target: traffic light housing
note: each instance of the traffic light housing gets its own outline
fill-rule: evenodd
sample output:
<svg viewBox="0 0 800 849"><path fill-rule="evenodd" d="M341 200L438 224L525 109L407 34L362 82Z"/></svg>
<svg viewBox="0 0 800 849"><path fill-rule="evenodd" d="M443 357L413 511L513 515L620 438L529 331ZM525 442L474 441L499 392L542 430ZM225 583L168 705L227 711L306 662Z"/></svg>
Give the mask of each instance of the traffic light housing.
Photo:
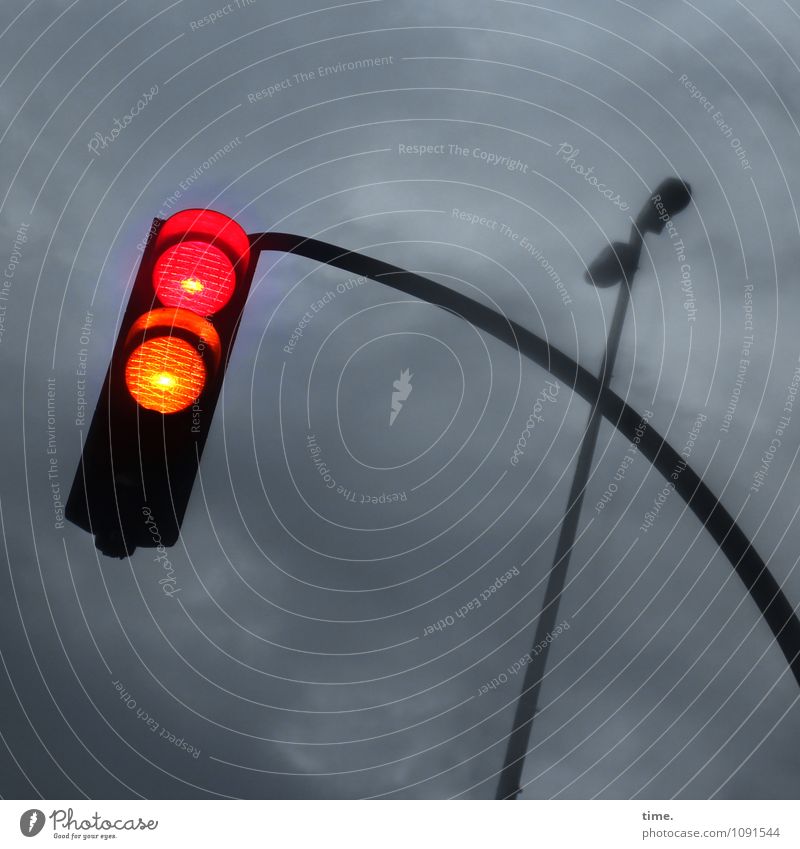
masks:
<svg viewBox="0 0 800 849"><path fill-rule="evenodd" d="M251 285L258 256L245 232L233 219L212 210L190 209L153 222L65 510L67 519L95 535L97 548L109 556L125 557L137 547L170 546L177 541L241 317Z"/></svg>

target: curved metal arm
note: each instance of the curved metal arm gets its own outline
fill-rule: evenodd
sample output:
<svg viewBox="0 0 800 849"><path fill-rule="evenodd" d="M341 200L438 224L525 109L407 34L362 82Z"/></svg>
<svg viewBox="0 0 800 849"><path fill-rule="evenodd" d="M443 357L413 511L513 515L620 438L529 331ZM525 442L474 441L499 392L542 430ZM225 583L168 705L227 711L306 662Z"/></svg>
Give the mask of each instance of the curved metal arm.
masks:
<svg viewBox="0 0 800 849"><path fill-rule="evenodd" d="M602 414L625 437L633 442L642 419L641 415L573 359L530 331L475 300L433 281L385 262L320 241L284 233L262 233L249 236L254 250L292 253L366 277L454 313L523 354L547 370L593 405L597 403ZM666 479L680 462L683 470L674 484L676 491L708 531L728 559L770 628L797 682L800 687L800 622L792 606L767 566L737 523L698 475L649 423L638 443L638 449Z"/></svg>

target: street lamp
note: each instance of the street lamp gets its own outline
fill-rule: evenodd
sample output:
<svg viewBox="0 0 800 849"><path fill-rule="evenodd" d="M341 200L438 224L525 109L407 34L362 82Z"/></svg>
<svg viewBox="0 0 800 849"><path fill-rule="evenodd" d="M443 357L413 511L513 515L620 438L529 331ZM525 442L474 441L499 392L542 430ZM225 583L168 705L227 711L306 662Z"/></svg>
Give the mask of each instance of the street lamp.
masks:
<svg viewBox="0 0 800 849"><path fill-rule="evenodd" d="M559 600L565 584L571 551L574 546L583 498L589 478L602 416L599 406L602 394L610 382L630 298L630 287L639 264L645 232L661 233L671 218L687 207L691 200L690 184L676 178L669 178L661 183L642 208L632 226L628 243L616 242L606 247L590 265L586 275L587 282L599 287L620 286L599 375L600 393L592 406L580 449L553 562L546 586L543 604L532 645L544 647L540 652L531 651L532 662L527 665L521 696L518 701L496 797L500 799L515 799L520 791L521 775L546 664L549 644L547 638L557 623Z"/></svg>

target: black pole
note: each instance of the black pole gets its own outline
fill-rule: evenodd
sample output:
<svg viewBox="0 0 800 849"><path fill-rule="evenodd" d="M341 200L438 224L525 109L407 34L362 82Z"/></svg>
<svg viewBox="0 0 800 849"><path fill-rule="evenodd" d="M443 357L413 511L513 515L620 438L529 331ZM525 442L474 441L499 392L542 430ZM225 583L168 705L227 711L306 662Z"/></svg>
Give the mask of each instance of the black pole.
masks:
<svg viewBox="0 0 800 849"><path fill-rule="evenodd" d="M577 460L575 473L567 502L567 508L560 530L554 560L547 581L542 609L539 615L533 643L533 647L542 646L541 652L531 651L531 662L527 665L521 694L517 704L514 721L508 743L505 762L496 794L496 799L515 799L520 791L521 774L547 663L549 644L547 638L556 625L560 598L564 588L572 549L575 543L582 504L591 469L602 417L598 400L591 409ZM601 391L606 388L612 374L630 296L628 282L623 282L620 286L601 371Z"/></svg>
<svg viewBox="0 0 800 849"><path fill-rule="evenodd" d="M643 207L632 227L629 242L610 245L590 267L586 279L598 286L619 285L619 291L600 372L598 397L592 405L582 442L552 565L547 582L542 610L539 616L532 649L514 719L496 795L497 799L516 799L521 790L521 776L545 671L550 642L548 638L556 624L560 599L564 588L571 554L576 539L583 498L589 480L602 415L599 404L610 383L630 299L630 288L639 263L645 232L661 233L673 216L688 206L691 199L691 187L675 177L662 182ZM541 651L534 650L541 645Z"/></svg>
<svg viewBox="0 0 800 849"><path fill-rule="evenodd" d="M571 554L576 539L583 498L589 480L602 415L598 405L610 383L630 299L630 288L639 263L645 232L661 233L672 216L688 206L691 199L691 190L688 184L673 177L661 183L642 209L632 227L629 242L610 245L590 267L587 279L597 285L606 286L619 284L619 291L599 376L599 396L592 405L582 442L552 565L547 581L542 609L539 616L521 693L517 706L496 795L496 799L515 800L521 791L522 771L547 663L550 642L548 638L556 625L560 598L564 588Z"/></svg>

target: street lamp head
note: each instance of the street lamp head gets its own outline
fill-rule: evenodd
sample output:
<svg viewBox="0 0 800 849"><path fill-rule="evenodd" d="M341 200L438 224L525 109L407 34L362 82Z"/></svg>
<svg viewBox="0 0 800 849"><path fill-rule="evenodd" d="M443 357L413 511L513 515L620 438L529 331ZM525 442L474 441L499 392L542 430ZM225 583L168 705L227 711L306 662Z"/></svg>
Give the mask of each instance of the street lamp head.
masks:
<svg viewBox="0 0 800 849"><path fill-rule="evenodd" d="M692 197L691 187L686 181L672 177L662 181L640 211L636 219L629 243L615 242L608 245L590 265L585 276L588 283L601 288L610 287L626 279L629 284L638 267L642 246L642 237L649 232L659 234L664 230L670 220L688 206Z"/></svg>
<svg viewBox="0 0 800 849"><path fill-rule="evenodd" d="M661 233L666 226L668 221L688 206L691 201L692 194L690 184L680 179L674 178L668 178L661 182L642 209L636 219L637 228L643 235L647 232Z"/></svg>
<svg viewBox="0 0 800 849"><path fill-rule="evenodd" d="M638 266L640 251L633 245L619 241L608 245L590 265L585 276L587 282L599 288L605 288L610 287L624 280L631 280Z"/></svg>

